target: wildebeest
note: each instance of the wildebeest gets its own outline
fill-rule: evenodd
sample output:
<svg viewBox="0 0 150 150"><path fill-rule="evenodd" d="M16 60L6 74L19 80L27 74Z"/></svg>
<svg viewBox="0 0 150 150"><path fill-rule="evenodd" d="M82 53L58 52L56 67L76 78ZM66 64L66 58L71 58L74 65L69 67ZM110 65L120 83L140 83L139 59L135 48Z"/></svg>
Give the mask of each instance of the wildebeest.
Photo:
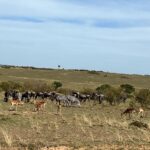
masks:
<svg viewBox="0 0 150 150"><path fill-rule="evenodd" d="M73 91L71 95L79 99L81 103L82 102L87 102L85 101L90 100L90 95L84 94L80 94L80 92L75 92Z"/></svg>
<svg viewBox="0 0 150 150"><path fill-rule="evenodd" d="M95 100L93 101L98 101L100 105L102 102L105 98L106 97L102 94L94 93L91 95L91 99Z"/></svg>
<svg viewBox="0 0 150 150"><path fill-rule="evenodd" d="M22 95L19 91L15 90L11 90L9 91L5 91L4 96L4 102L8 102L9 99L17 100L21 100Z"/></svg>

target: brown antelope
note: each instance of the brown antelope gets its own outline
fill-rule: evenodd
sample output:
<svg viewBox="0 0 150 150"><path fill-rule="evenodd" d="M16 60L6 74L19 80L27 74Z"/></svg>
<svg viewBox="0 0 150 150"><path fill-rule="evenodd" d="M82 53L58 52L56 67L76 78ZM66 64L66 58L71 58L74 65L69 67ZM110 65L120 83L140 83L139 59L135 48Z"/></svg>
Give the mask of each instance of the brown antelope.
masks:
<svg viewBox="0 0 150 150"><path fill-rule="evenodd" d="M125 115L129 114L129 118L130 118L132 113L136 112L137 111L133 108L128 108L123 112L121 114L121 118L124 114Z"/></svg>
<svg viewBox="0 0 150 150"><path fill-rule="evenodd" d="M11 105L12 106L16 106L16 111L17 109L18 104L19 105L23 105L25 103L19 100L12 100L10 101Z"/></svg>
<svg viewBox="0 0 150 150"><path fill-rule="evenodd" d="M42 100L35 100L34 102L35 110L38 111L43 109L44 110L46 103L46 101Z"/></svg>
<svg viewBox="0 0 150 150"><path fill-rule="evenodd" d="M14 106L23 105L24 103L24 102L17 100L12 100L10 101L12 106Z"/></svg>

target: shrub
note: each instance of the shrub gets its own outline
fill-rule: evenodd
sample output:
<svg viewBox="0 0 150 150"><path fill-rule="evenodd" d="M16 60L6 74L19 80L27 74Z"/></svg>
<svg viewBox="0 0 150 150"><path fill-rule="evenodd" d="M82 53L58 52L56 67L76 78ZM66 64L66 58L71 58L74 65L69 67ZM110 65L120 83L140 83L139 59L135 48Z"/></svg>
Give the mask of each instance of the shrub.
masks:
<svg viewBox="0 0 150 150"><path fill-rule="evenodd" d="M143 89L139 90L139 91L136 95L136 99L142 106L146 106L146 105L150 104L150 90L148 89Z"/></svg>
<svg viewBox="0 0 150 150"><path fill-rule="evenodd" d="M54 81L52 84L52 88L55 90L56 90L61 87L62 87L62 83L58 81Z"/></svg>
<svg viewBox="0 0 150 150"><path fill-rule="evenodd" d="M124 92L130 94L134 92L135 92L135 90L134 86L133 86L129 84L124 84L120 85L120 86Z"/></svg>
<svg viewBox="0 0 150 150"><path fill-rule="evenodd" d="M87 88L83 88L80 92L83 94L88 94L88 95L93 93L95 91L93 89Z"/></svg>
<svg viewBox="0 0 150 150"><path fill-rule="evenodd" d="M96 88L96 91L99 93L105 93L112 88L111 87L109 84L104 84Z"/></svg>

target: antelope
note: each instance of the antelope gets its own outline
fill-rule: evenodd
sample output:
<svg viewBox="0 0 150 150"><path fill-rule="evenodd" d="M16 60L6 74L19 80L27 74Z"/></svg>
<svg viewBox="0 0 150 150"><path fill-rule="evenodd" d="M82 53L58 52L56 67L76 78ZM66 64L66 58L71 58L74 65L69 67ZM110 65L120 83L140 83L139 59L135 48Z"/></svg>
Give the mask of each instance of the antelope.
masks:
<svg viewBox="0 0 150 150"><path fill-rule="evenodd" d="M24 103L24 102L17 100L11 100L10 103L11 101L11 106L16 106L25 104Z"/></svg>
<svg viewBox="0 0 150 150"><path fill-rule="evenodd" d="M46 103L47 102L43 100L41 101L34 100L34 102L35 110L38 111L45 108Z"/></svg>
<svg viewBox="0 0 150 150"><path fill-rule="evenodd" d="M142 119L144 116L144 112L143 108L139 108L138 113Z"/></svg>
<svg viewBox="0 0 150 150"><path fill-rule="evenodd" d="M128 108L123 112L121 114L121 118L124 114L125 115L129 114L129 119L131 116L130 115L135 112L137 111L133 108Z"/></svg>
<svg viewBox="0 0 150 150"><path fill-rule="evenodd" d="M57 114L61 115L61 104L58 104L57 107Z"/></svg>
<svg viewBox="0 0 150 150"><path fill-rule="evenodd" d="M12 100L10 101L11 105L12 106L16 106L16 111L17 109L18 104L19 105L23 105L25 103L19 100Z"/></svg>

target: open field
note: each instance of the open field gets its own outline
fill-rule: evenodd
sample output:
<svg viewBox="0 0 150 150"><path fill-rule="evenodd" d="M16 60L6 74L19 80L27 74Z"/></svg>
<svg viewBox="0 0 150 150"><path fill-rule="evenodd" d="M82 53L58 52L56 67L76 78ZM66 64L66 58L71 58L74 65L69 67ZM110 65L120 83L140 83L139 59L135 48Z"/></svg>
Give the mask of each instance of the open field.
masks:
<svg viewBox="0 0 150 150"><path fill-rule="evenodd" d="M146 75L134 75L118 74L101 72L85 71L64 70L47 70L33 69L13 68L8 69L2 68L0 68L0 81L19 81L21 82L31 80L40 81L38 80L44 81L48 83L52 83L53 81L57 80L62 82L64 88L75 89L79 90L85 88L89 88L94 89L100 85L103 84L108 84L116 86L118 86L121 84L127 83L131 84L137 88L150 88L150 76Z"/></svg>
<svg viewBox="0 0 150 150"><path fill-rule="evenodd" d="M57 115L57 107L55 103L48 100L46 107L44 111L36 112L33 111L34 107L33 103L26 103L22 106L19 106L17 111L9 111L10 103L3 102L3 93L1 93L0 98L0 150L71 150L86 150L129 149L133 150L142 149L150 149L150 128L140 128L128 125L135 120L143 122L150 126L150 110L146 109L144 118L141 118L134 113L130 120L127 116L121 117L121 112L130 105L128 101L124 104L122 103L118 105L112 106L106 103L93 105L93 101L88 102L81 104L81 107L62 107L62 111L61 115ZM57 80L62 82L64 88L80 90L87 88L93 89L102 84L109 84L115 86L119 86L120 84L127 83L134 85L136 89L145 88L150 88L150 76L131 75L117 74L100 72L64 70L46 70L28 69L14 68L8 69L0 68L0 81L17 81L21 82L26 81L44 81L51 83Z"/></svg>
<svg viewBox="0 0 150 150"><path fill-rule="evenodd" d="M0 143L1 149L8 148L6 149L10 149L13 147L22 147L19 149L28 149L30 150L35 149L35 150L47 147L50 149L51 147L64 146L69 148L67 149L77 149L83 148L88 150L93 149L124 149L126 146L126 149L138 149L144 147L148 149L150 148L150 129L141 128L129 126L129 124L134 120L138 120L146 123L150 126L150 111L147 110L144 119L134 114L130 120L127 116L121 118L120 114L121 112L127 104L121 104L118 106L100 105L98 104L93 106L93 102L88 102L81 107L63 107L61 116L57 114L56 104L50 101L49 100L44 111L37 112L33 112L34 104L26 104L23 106L19 106L18 111L8 111L10 107L10 103L5 103L1 101L0 106Z"/></svg>

